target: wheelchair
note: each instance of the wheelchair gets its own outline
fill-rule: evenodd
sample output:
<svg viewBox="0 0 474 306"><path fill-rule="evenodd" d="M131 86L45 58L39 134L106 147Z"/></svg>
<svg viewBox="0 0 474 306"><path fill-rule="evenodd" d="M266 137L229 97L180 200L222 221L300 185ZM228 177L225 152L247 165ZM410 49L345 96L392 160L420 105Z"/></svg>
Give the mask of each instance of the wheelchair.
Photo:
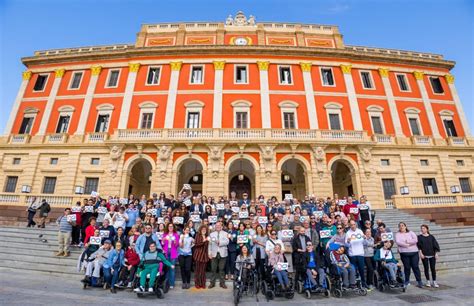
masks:
<svg viewBox="0 0 474 306"><path fill-rule="evenodd" d="M396 279L395 282L390 283L390 272L386 269L384 267L381 262L377 262L377 266L374 272L374 283L380 292L386 292L390 290L406 292L406 287L404 283L404 276L401 267L397 267Z"/></svg>
<svg viewBox="0 0 474 306"><path fill-rule="evenodd" d="M238 271L236 271L236 275L233 282L233 292L234 304L237 306L240 300L243 296L251 296L251 297L255 296L257 302L259 301L257 295L259 291L259 285L258 275L256 269L249 267L245 267L246 262L235 262L238 263L242 263Z"/></svg>
<svg viewBox="0 0 474 306"><path fill-rule="evenodd" d="M144 287L145 291L136 292L138 298L143 298L143 297L155 295L159 299L163 299L165 295L169 290L169 284L166 280L166 275L168 268L164 265L161 262L156 276L155 285L154 283L153 292L148 292L149 285L149 281L150 277L148 274L147 277L146 282ZM140 278L142 271L143 273L143 268L139 266L137 270L136 275L133 281L132 289L138 288L140 285Z"/></svg>
<svg viewBox="0 0 474 306"><path fill-rule="evenodd" d="M307 275L304 282L300 281L296 282L296 288L297 292L301 294L304 293L307 299L311 299L313 295L322 295L325 297L329 298L331 293L331 285L329 276L326 273L325 278L323 284L319 284L319 276L316 277L317 285L313 285L311 281Z"/></svg>
<svg viewBox="0 0 474 306"><path fill-rule="evenodd" d="M293 299L295 294L294 287L294 282L292 277L288 274L289 285L287 290L284 289L279 282L277 276L272 273L272 267L267 265L265 269L265 274L264 279L261 280L261 289L262 293L266 298L267 302L274 299L276 297L284 297L288 299Z"/></svg>
<svg viewBox="0 0 474 306"><path fill-rule="evenodd" d="M354 293L363 296L367 295L367 289L362 286L362 283L359 275L356 275L356 284L354 288L347 288L343 286L343 282L342 275L339 273L337 265L331 263L329 270L329 276L331 285L331 294L337 298L342 298L343 294L350 293ZM351 263L351 265L354 270L354 267Z"/></svg>
<svg viewBox="0 0 474 306"><path fill-rule="evenodd" d="M106 289L107 284L104 277L103 269L101 266L100 271L100 277L98 278L92 276L90 277L86 277L83 279L81 281L83 285L83 289L90 287L94 288L98 288L102 287L102 288ZM93 253L88 253L86 249L80 256L80 259L82 263L88 263L92 262L97 259L89 257Z"/></svg>

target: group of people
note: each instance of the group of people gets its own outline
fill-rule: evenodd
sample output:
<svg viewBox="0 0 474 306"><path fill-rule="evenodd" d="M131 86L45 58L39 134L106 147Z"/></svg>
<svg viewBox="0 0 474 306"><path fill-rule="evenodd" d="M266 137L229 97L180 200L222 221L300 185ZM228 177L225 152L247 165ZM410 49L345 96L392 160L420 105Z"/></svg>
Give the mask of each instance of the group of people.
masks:
<svg viewBox="0 0 474 306"><path fill-rule="evenodd" d="M326 268L332 265L336 267L342 278L345 287L354 287L358 275L363 286L370 290L374 287L374 273L377 263L389 272L391 282L395 282L396 272L403 263L404 285L410 285L410 275L412 270L419 287L423 286L419 265L421 257L427 282L423 285L438 287L436 280L436 260L440 251L437 241L430 233L428 225L422 225L419 236L409 230L404 222L399 222L398 231L393 232L380 220L375 220L370 203L365 196L356 199L352 197L317 198L313 196L306 196L300 200L289 195L279 201L276 197L251 199L244 193L239 199L233 191L229 197L223 196L217 198L195 195L189 190L181 190L176 199L171 195L155 194L149 200L144 194L140 199L131 195L127 198L89 198L64 211L64 215L58 218L59 230L59 250L56 256L69 256L69 245L85 248L78 265L86 270L84 281L94 283L100 278L102 269L106 285L114 292L116 287L132 287L138 266L143 270L140 274L140 285L134 291L145 291L146 276L150 275L148 290L153 290L157 271L167 265L166 280L172 290L175 285L175 266L179 265L183 289L190 289L192 271L194 271L194 286L200 290L206 287L206 271L211 270L210 288L215 287L218 281L221 287L226 288L225 280L233 279L242 262L248 262L262 278L268 270L275 275L283 288L289 288L289 273L298 281L310 280L314 284L321 284L325 277ZM397 260L392 248L396 242L402 263Z"/></svg>

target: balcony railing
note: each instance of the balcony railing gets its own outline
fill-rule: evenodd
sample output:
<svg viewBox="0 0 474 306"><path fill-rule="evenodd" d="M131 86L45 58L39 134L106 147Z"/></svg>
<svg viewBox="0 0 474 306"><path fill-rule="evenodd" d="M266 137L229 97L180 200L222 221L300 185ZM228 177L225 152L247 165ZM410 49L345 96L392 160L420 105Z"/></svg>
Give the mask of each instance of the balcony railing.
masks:
<svg viewBox="0 0 474 306"><path fill-rule="evenodd" d="M47 135L47 142L50 143L66 143L68 138L68 134L64 133L57 133L55 134L51 134Z"/></svg>
<svg viewBox="0 0 474 306"><path fill-rule="evenodd" d="M467 194L447 194L425 195L404 195L406 196L397 195L393 196L392 199L395 207L400 208L432 207L447 206L463 206L470 205L474 204L474 193Z"/></svg>
<svg viewBox="0 0 474 306"><path fill-rule="evenodd" d="M344 140L363 140L365 135L366 135L365 131L352 131L332 130L322 130L321 133L321 138L324 139L339 140L337 139Z"/></svg>
<svg viewBox="0 0 474 306"><path fill-rule="evenodd" d="M455 146L462 146L466 145L466 141L464 137L448 137L447 139L449 144Z"/></svg>
<svg viewBox="0 0 474 306"><path fill-rule="evenodd" d="M162 130L150 129L136 129L132 130L118 130L118 135L119 139L127 140L128 139L133 139L131 140L140 139L148 139L161 138L162 134Z"/></svg>
<svg viewBox="0 0 474 306"><path fill-rule="evenodd" d="M15 135L11 135L9 143L14 144L24 144L29 142L30 136L29 134L13 134Z"/></svg>
<svg viewBox="0 0 474 306"><path fill-rule="evenodd" d="M91 143L97 143L104 142L107 138L108 134L104 132L97 132L93 133L89 133L87 136L87 141Z"/></svg>
<svg viewBox="0 0 474 306"><path fill-rule="evenodd" d="M385 143L392 144L394 141L394 137L391 135L376 134L372 136L372 139L378 143Z"/></svg>
<svg viewBox="0 0 474 306"><path fill-rule="evenodd" d="M432 144L431 137L429 136L412 136L412 140L413 144L418 145L430 145Z"/></svg>

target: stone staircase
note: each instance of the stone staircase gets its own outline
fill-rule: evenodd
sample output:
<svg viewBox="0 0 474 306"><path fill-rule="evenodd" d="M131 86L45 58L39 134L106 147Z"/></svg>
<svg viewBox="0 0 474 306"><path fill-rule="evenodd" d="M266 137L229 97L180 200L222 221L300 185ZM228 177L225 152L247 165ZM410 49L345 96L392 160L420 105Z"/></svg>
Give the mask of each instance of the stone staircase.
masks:
<svg viewBox="0 0 474 306"><path fill-rule="evenodd" d="M420 225L427 224L430 229L430 233L435 236L440 246L441 250L440 256L437 265L437 271L470 271L474 270L474 259L465 252L474 249L474 226L462 226L458 227L446 226L442 226L408 213L395 209L376 210L375 219L382 219L386 226L394 232L398 231L398 224L401 220L406 223L408 228L418 234L420 233ZM420 269L424 269L420 261ZM393 249L397 251L396 244Z"/></svg>

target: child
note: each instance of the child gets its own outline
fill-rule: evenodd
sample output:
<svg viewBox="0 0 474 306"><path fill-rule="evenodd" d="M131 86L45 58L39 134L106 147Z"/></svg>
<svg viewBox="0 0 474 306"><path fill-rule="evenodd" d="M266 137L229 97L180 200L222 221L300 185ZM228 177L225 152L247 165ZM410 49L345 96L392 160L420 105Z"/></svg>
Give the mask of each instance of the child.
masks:
<svg viewBox="0 0 474 306"><path fill-rule="evenodd" d="M375 261L380 262L383 268L389 271L390 277L390 286L394 286L396 282L396 276L397 270L400 265L396 259L395 258L393 253L391 249L393 243L389 240L386 241L384 241L383 248L377 250L375 257ZM403 275L401 279L404 279Z"/></svg>
<svg viewBox="0 0 474 306"><path fill-rule="evenodd" d="M149 246L150 250L144 254L141 262L144 266L140 276L140 286L133 291L136 292L144 292L145 288L146 280L148 273L150 276L148 292L153 292L155 281L157 274L160 262L162 262L166 265L174 269L174 265L173 265L167 260L162 252L157 251L157 247L156 242L152 241Z"/></svg>
<svg viewBox="0 0 474 306"><path fill-rule="evenodd" d="M355 288L356 282L356 278L355 271L354 267L350 264L350 260L344 253L345 249L344 245L338 245L338 248L330 253L331 263L337 266L337 270L339 274L342 274L343 278L343 284L345 288ZM331 250L334 246L330 246Z"/></svg>

